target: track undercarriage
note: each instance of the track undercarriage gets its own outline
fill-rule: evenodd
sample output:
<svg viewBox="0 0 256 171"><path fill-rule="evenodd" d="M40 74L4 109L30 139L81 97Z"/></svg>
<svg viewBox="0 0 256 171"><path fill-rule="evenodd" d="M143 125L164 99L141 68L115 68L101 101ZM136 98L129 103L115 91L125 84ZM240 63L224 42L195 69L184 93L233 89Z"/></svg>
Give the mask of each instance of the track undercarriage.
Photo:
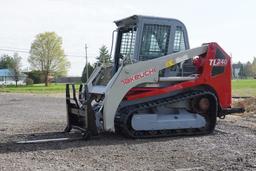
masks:
<svg viewBox="0 0 256 171"><path fill-rule="evenodd" d="M137 138L147 138L152 137L171 136L184 135L207 134L213 131L215 126L216 122L217 113L218 109L216 96L212 93L208 91L195 90L181 93L167 97L154 100L146 101L142 103L138 103L134 105L130 105L122 107L118 110L118 113L115 119L115 126L117 131L128 137ZM156 113L157 108L161 108L162 113ZM164 112L163 108L169 109ZM169 110L173 113L168 113Z"/></svg>

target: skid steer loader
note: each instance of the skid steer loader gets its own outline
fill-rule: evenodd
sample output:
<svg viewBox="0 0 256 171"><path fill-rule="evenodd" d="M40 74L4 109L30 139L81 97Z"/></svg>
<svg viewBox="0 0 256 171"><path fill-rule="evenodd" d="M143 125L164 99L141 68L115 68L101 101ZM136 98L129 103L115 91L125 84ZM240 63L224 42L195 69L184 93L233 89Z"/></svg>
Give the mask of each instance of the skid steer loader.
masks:
<svg viewBox="0 0 256 171"><path fill-rule="evenodd" d="M243 112L243 108L231 108L231 57L216 43L208 43L196 48L190 49L185 25L178 20L165 18L142 16L135 15L115 22L117 26L114 53L114 62L110 65L105 64L97 66L85 84L80 85L78 99L76 96L75 86L71 84L66 84L67 123L66 132L70 132L73 129L79 130L85 135L96 135L102 132L116 132L132 138L141 138L167 136L206 134L211 133L215 127L217 117L224 118L227 114Z"/></svg>

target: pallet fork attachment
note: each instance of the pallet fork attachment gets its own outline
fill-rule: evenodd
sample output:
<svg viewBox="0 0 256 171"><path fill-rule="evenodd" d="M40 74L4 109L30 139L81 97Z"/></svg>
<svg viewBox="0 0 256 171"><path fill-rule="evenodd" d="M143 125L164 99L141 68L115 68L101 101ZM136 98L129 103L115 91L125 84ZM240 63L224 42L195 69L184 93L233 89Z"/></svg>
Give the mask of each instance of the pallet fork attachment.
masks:
<svg viewBox="0 0 256 171"><path fill-rule="evenodd" d="M66 98L67 118L67 125L64 131L65 132L69 132L73 129L79 130L85 136L93 135L97 135L98 133L97 128L95 122L95 113L92 108L91 102L92 102L90 95L87 92L89 91L84 91L83 90L84 94L82 94L82 90L87 88L87 86L82 84L79 87L79 99L77 99L77 95L76 91L75 84L66 84ZM72 98L71 96L70 89L71 87L72 93Z"/></svg>

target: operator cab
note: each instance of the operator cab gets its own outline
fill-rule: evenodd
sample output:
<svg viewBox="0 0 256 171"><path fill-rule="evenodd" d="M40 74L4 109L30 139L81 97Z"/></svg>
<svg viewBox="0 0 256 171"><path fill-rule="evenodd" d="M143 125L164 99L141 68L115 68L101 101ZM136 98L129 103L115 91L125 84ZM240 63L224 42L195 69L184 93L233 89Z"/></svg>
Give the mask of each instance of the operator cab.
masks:
<svg viewBox="0 0 256 171"><path fill-rule="evenodd" d="M114 58L114 72L116 72L122 60L127 60L131 62L134 62L147 60L160 57L169 54L189 49L189 45L187 31L185 25L181 22L179 20L173 19L154 17L136 15L120 20L114 22L118 26Z"/></svg>

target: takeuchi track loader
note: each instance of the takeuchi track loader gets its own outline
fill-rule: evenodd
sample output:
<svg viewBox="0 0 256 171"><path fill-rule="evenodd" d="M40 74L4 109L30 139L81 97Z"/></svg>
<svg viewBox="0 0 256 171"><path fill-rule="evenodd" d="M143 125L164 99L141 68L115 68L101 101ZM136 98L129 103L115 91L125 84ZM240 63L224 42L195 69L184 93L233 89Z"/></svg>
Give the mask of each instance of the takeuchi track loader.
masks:
<svg viewBox="0 0 256 171"><path fill-rule="evenodd" d="M102 132L116 132L132 138L141 138L167 136L208 134L214 131L216 123L217 117L224 118L227 114L243 112L243 108L231 108L231 57L216 43L206 43L199 47L190 49L186 28L184 24L178 20L165 18L142 16L135 15L115 22L117 29L112 33L116 36L114 50L114 61L112 65L104 64L98 65L94 70L86 83L80 86L78 99L76 96L75 86L71 84L66 84L67 123L66 132L70 132L73 128L79 130L85 135L96 135Z"/></svg>

